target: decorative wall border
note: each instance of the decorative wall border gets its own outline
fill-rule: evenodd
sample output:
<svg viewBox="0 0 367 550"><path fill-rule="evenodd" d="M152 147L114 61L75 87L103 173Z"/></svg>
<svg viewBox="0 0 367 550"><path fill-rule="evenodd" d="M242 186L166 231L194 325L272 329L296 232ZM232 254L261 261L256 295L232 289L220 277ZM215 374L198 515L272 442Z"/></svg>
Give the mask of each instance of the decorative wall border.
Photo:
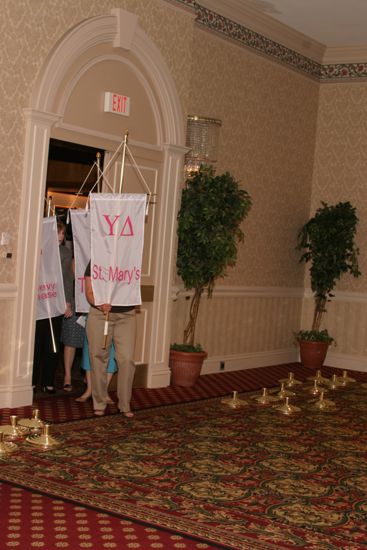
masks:
<svg viewBox="0 0 367 550"><path fill-rule="evenodd" d="M226 37L239 43L243 46L254 50L260 54L287 65L296 70L306 74L310 77L319 80L321 72L321 65L318 63L258 33L251 30L244 26L199 5L197 5L196 16L196 22L210 30L220 33Z"/></svg>
<svg viewBox="0 0 367 550"><path fill-rule="evenodd" d="M228 39L232 40L247 48L254 50L259 54L281 63L321 83L329 82L357 80L362 78L367 79L367 62L324 64L319 63L267 37L202 6L195 0L174 0L178 3L192 10L195 14L197 23L209 30L222 35Z"/></svg>

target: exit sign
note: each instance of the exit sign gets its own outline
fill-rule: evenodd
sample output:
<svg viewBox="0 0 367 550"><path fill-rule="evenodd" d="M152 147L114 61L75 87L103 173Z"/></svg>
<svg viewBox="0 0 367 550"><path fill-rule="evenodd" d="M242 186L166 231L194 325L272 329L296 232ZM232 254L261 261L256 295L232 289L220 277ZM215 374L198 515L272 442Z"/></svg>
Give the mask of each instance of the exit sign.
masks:
<svg viewBox="0 0 367 550"><path fill-rule="evenodd" d="M130 112L130 98L126 96L111 92L105 92L104 108L104 112L109 112L125 116L129 116Z"/></svg>

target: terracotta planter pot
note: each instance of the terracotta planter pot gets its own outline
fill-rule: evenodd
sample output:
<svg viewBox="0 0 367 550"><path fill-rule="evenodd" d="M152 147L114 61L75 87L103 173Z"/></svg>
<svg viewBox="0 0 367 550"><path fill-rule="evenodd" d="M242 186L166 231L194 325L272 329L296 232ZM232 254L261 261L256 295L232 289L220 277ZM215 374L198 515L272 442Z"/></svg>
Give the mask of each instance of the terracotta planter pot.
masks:
<svg viewBox="0 0 367 550"><path fill-rule="evenodd" d="M303 366L312 368L317 370L322 367L326 357L329 345L329 342L323 342L299 340L300 352L300 356L301 362Z"/></svg>
<svg viewBox="0 0 367 550"><path fill-rule="evenodd" d="M189 387L194 385L200 375L203 362L207 356L207 352L184 352L172 350L170 352L169 366L171 370L171 385L176 386L182 386Z"/></svg>

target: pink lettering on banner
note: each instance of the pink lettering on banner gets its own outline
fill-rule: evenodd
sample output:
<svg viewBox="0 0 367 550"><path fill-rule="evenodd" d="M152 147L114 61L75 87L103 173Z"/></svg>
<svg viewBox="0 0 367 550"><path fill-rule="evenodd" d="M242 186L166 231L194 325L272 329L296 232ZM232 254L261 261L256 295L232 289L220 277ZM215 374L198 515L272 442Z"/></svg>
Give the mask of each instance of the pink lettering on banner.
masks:
<svg viewBox="0 0 367 550"><path fill-rule="evenodd" d="M51 292L38 293L37 296L38 300L45 300L58 297L57 296L57 292L53 292L49 291Z"/></svg>
<svg viewBox="0 0 367 550"><path fill-rule="evenodd" d="M92 278L95 280L111 281L116 283L123 282L129 285L135 281L139 281L141 277L141 270L135 266L130 269L124 269L117 266L109 266L108 270L99 265L94 264L92 270ZM105 271L108 275L106 279L103 274Z"/></svg>
<svg viewBox="0 0 367 550"><path fill-rule="evenodd" d="M95 280L101 280L105 281L106 280L103 275L103 267L99 265L95 264L93 264L92 271L92 278Z"/></svg>
<svg viewBox="0 0 367 550"><path fill-rule="evenodd" d="M79 284L80 292L83 293L84 293L85 285L85 278L84 276L82 277L77 277L78 282L79 280Z"/></svg>
<svg viewBox="0 0 367 550"><path fill-rule="evenodd" d="M43 283L45 284L40 284L38 287L38 291L37 296L38 300L45 300L55 298L57 297L57 293L55 287L56 287L56 283Z"/></svg>
<svg viewBox="0 0 367 550"><path fill-rule="evenodd" d="M112 221L108 214L103 214L103 217L106 221L108 225L108 229L109 231L108 236L116 236L120 226L121 228L120 236L129 237L134 236L133 226L130 217L128 215L123 223L119 221L121 217L120 215L116 215ZM116 222L120 222L116 226L116 233L114 230ZM122 223L122 227L121 227L121 223Z"/></svg>
<svg viewBox="0 0 367 550"><path fill-rule="evenodd" d="M39 285L38 289L39 293L41 291L52 291L55 289L56 285L56 283L44 283Z"/></svg>
<svg viewBox="0 0 367 550"><path fill-rule="evenodd" d="M140 269L136 268L135 266L131 269L122 269L118 267L114 267L110 266L109 269L109 280L114 281L123 282L127 282L127 284L131 284L132 281L138 281L140 278Z"/></svg>

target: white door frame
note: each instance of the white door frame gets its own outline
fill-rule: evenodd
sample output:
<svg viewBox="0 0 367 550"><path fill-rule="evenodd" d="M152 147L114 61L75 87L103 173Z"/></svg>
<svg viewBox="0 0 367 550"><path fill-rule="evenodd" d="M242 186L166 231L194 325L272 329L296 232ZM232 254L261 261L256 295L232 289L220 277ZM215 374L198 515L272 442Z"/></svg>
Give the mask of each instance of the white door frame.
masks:
<svg viewBox="0 0 367 550"><path fill-rule="evenodd" d="M157 239L157 268L155 276L155 292L153 310L153 327L150 345L148 372L148 387L166 386L169 382L168 356L169 352L172 274L176 242L175 229L180 185L182 181L183 158L185 153L183 118L177 91L164 59L155 45L140 28L136 16L121 9L113 9L110 15L97 17L84 21L67 32L51 53L39 75L33 90L30 107L25 110L26 130L17 268L17 294L13 327L14 343L12 354L12 363L15 367L11 382L12 391L8 406L16 407L33 403L31 384L36 304L36 289L38 277L38 262L41 238L41 228L48 159L49 143L52 127L63 120L62 103L56 99L64 78L73 63L90 48L103 43L112 43L118 55L122 50L129 50L139 61L149 76L159 105L160 119L158 123L159 145L163 152L161 210Z"/></svg>

